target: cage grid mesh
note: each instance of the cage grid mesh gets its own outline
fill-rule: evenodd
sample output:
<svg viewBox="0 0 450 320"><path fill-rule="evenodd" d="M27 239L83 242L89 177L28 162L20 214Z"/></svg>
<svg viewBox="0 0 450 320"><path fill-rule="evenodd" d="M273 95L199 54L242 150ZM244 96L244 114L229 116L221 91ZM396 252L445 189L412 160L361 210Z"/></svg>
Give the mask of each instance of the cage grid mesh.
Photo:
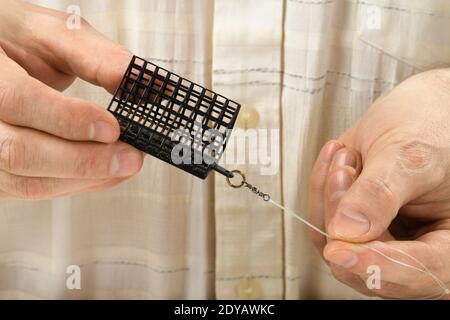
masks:
<svg viewBox="0 0 450 320"><path fill-rule="evenodd" d="M227 176L231 173L217 165L223 153L240 109L239 104L165 69L134 55L116 92L107 109L116 117L120 125L121 131L120 139L147 153L203 179L214 169ZM183 146L178 155L185 157L183 162L174 161L172 151L177 146Z"/></svg>

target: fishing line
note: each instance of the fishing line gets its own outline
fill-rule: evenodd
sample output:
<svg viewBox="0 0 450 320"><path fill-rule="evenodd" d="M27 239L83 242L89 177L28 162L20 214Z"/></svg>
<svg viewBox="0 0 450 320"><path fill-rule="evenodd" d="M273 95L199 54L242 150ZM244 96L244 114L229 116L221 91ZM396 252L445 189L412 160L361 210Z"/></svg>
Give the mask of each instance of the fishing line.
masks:
<svg viewBox="0 0 450 320"><path fill-rule="evenodd" d="M382 252L381 251L366 244L361 243L354 245L358 245L374 252L388 260L396 264L427 275L442 289L442 293L437 294L422 298L420 299L439 299L446 295L450 294L450 291L444 282L441 280L424 265L421 261L400 249L392 247L389 248L415 262L419 267L398 260ZM334 240L340 240L333 237L293 211L272 199L269 194L263 192L256 187L246 181L245 175L240 170L233 170L232 173L240 177L241 181L238 184L231 182L230 177L226 178L228 185L234 188L239 188L244 187L248 189L263 200L271 204L281 210L286 214L294 218L325 237Z"/></svg>

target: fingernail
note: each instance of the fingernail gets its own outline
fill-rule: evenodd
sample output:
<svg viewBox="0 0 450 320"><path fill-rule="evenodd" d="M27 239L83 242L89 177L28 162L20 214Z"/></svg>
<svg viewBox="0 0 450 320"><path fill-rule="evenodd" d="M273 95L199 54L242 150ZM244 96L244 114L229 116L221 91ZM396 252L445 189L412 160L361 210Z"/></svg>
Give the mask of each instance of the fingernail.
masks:
<svg viewBox="0 0 450 320"><path fill-rule="evenodd" d="M131 149L129 147L116 153L113 157L110 164L110 172L111 176L129 176L137 172L141 168L142 164L143 158L140 152L136 150Z"/></svg>
<svg viewBox="0 0 450 320"><path fill-rule="evenodd" d="M330 223L330 230L335 234L340 237L345 238L355 238L363 235L367 233L370 229L370 222L364 214L351 210L345 209L337 212Z"/></svg>
<svg viewBox="0 0 450 320"><path fill-rule="evenodd" d="M333 179L330 183L331 183L330 188L330 200L333 201L338 199L342 197L342 196L351 186L353 181L349 173L348 173L344 170L341 170L337 171Z"/></svg>
<svg viewBox="0 0 450 320"><path fill-rule="evenodd" d="M327 146L325 147L321 156L322 161L326 163L331 163L333 159L334 155L339 148L341 148L341 144L335 141L331 141L333 142L329 142Z"/></svg>
<svg viewBox="0 0 450 320"><path fill-rule="evenodd" d="M116 136L116 129L109 123L105 121L100 120L94 122L90 124L89 129L89 139L101 142L113 142Z"/></svg>
<svg viewBox="0 0 450 320"><path fill-rule="evenodd" d="M335 158L333 162L335 162L332 164L339 166L349 166L355 168L356 168L357 164L357 160L356 157L353 152L352 152L348 150L343 150L338 153Z"/></svg>
<svg viewBox="0 0 450 320"><path fill-rule="evenodd" d="M358 258L356 254L348 250L337 250L330 253L330 254L327 258L328 261L341 267L346 268L350 268L356 265L358 261Z"/></svg>

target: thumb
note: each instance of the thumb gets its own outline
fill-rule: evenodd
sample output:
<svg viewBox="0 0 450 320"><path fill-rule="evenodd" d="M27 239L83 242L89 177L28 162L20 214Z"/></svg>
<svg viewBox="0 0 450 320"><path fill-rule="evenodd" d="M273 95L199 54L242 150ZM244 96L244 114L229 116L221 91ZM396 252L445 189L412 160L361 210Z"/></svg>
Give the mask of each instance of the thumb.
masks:
<svg viewBox="0 0 450 320"><path fill-rule="evenodd" d="M419 153L418 147L428 151L426 146L415 146L415 150L409 151L409 147L401 148L396 145L392 145L381 152L367 157L364 162L361 174L342 197L330 220L327 230L332 237L353 242L365 242L377 239L385 232L403 205L434 187L440 179L438 170L431 163L433 154L426 151Z"/></svg>
<svg viewBox="0 0 450 320"><path fill-rule="evenodd" d="M27 17L27 27L39 25L40 29L34 27L32 31L24 30L32 33L39 42L30 49L45 61L49 62L53 67L66 74L79 77L86 81L103 87L111 93L114 92L130 62L132 55L128 50L110 40L96 30L82 17L76 17L80 24L72 26L68 23L68 15L55 10L41 7L26 3L25 10L30 13ZM30 45L25 41L22 45L27 49Z"/></svg>

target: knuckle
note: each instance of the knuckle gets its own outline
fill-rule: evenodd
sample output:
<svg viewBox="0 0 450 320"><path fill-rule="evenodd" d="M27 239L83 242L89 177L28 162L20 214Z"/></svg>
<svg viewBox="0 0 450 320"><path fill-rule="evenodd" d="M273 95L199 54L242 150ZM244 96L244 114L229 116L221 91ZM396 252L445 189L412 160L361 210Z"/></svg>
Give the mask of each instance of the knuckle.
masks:
<svg viewBox="0 0 450 320"><path fill-rule="evenodd" d="M7 171L14 172L21 171L25 166L25 147L16 136L10 134L0 138L0 167Z"/></svg>
<svg viewBox="0 0 450 320"><path fill-rule="evenodd" d="M0 83L0 118L28 119L29 115L25 109L25 105L23 97L17 90L13 85L7 84L4 85Z"/></svg>
<svg viewBox="0 0 450 320"><path fill-rule="evenodd" d="M322 191L324 187L324 183L326 176L328 172L328 164L324 163L318 163L316 167L310 176L310 187L311 191L316 193Z"/></svg>
<svg viewBox="0 0 450 320"><path fill-rule="evenodd" d="M75 98L67 98L57 92L54 99L60 101L61 104L65 104L64 108L58 108L57 112L53 112L52 110L48 110L49 114L46 116L55 124L53 130L56 135L69 139L77 139L75 140L85 139L88 131L87 128L89 125L95 111L90 107L89 103ZM73 120L77 118L77 122Z"/></svg>
<svg viewBox="0 0 450 320"><path fill-rule="evenodd" d="M365 193L376 199L380 199L380 201L388 203L393 203L395 200L395 195L386 179L382 177L378 176L372 176L361 180L360 185L364 193Z"/></svg>
<svg viewBox="0 0 450 320"><path fill-rule="evenodd" d="M343 165L345 166L337 166L331 169L328 174L328 180L334 179L337 180L339 175L344 173L347 176L354 178L357 172L355 168L349 166Z"/></svg>
<svg viewBox="0 0 450 320"><path fill-rule="evenodd" d="M23 104L23 100L14 87L9 85L0 85L0 113L3 118L13 118L11 117L17 118L23 110L22 106Z"/></svg>
<svg viewBox="0 0 450 320"><path fill-rule="evenodd" d="M74 171L74 175L77 177L89 177L91 176L98 171L96 157L93 155L88 155L84 154L79 156L77 160L75 162Z"/></svg>
<svg viewBox="0 0 450 320"><path fill-rule="evenodd" d="M13 95L13 91L11 87L9 86L1 85L0 88L0 105L2 108L2 109L10 105L11 99Z"/></svg>
<svg viewBox="0 0 450 320"><path fill-rule="evenodd" d="M330 270L334 278L340 282L345 284L348 285L354 285L352 277L352 274L348 271L344 269L343 268L332 264L331 266L330 264Z"/></svg>
<svg viewBox="0 0 450 320"><path fill-rule="evenodd" d="M398 164L405 169L415 171L422 170L427 168L431 166L433 160L433 156L435 152L434 147L424 142L418 140L414 140L406 143L400 146L398 156Z"/></svg>
<svg viewBox="0 0 450 320"><path fill-rule="evenodd" d="M82 127L87 126L93 118L100 114L99 110L93 107L90 103L85 101L78 100L73 103L73 107L67 109L68 111L65 115L68 121L72 126L72 130L78 130ZM77 117L80 121L78 125L72 121L73 117Z"/></svg>
<svg viewBox="0 0 450 320"><path fill-rule="evenodd" d="M19 177L15 179L14 186L15 192L17 196L21 198L37 200L47 198L52 192L52 188L50 184L45 183L43 178L35 177L31 178L23 177Z"/></svg>
<svg viewBox="0 0 450 320"><path fill-rule="evenodd" d="M71 138L80 136L79 123L84 123L84 119L90 116L82 111L83 107L78 110L74 108L72 103L68 103L67 107L60 110L57 115L55 122L57 125L57 130L60 135L67 138ZM73 121L73 119L78 119L77 121Z"/></svg>

